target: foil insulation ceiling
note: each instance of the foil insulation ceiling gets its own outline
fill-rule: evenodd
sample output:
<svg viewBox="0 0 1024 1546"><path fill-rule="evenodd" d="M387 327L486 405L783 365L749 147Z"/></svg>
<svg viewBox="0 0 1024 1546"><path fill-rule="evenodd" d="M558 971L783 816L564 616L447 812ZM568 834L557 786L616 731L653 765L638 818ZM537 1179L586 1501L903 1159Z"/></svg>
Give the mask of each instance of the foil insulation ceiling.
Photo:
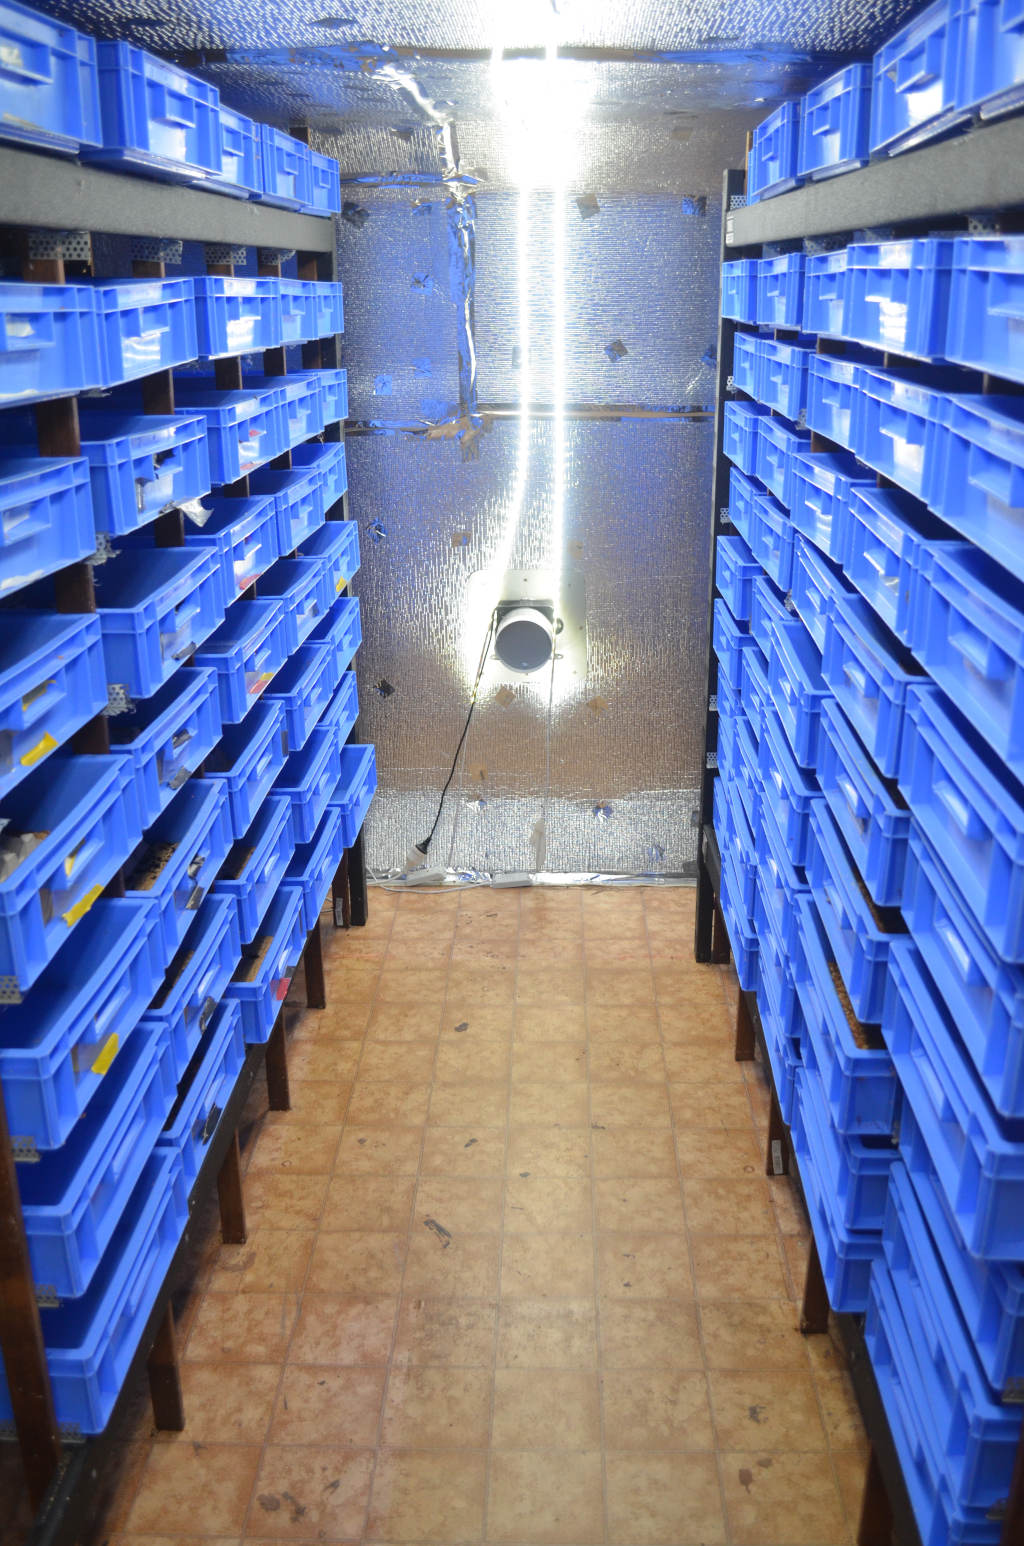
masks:
<svg viewBox="0 0 1024 1546"><path fill-rule="evenodd" d="M430 827L461 731L489 613L474 586L518 567L540 571L584 600L585 646L576 676L563 661L551 679L511 679L492 663L430 858L460 870L684 874L694 866L704 739L712 440L722 169L742 164L745 133L775 105L852 57L865 57L920 5L903 0L695 0L422 0L345 0L44 0L44 8L100 36L126 38L181 62L218 85L227 103L271 123L309 125L314 145L338 157L345 185L337 248L345 287L350 511L359 522L364 643L358 657L362 737L377 744L380 787L367 823L367 861L377 872L398 871ZM560 55L523 119L524 88L554 37ZM558 173L541 157L524 181L523 139L560 153ZM570 130L557 127L563 101L584 104Z"/></svg>

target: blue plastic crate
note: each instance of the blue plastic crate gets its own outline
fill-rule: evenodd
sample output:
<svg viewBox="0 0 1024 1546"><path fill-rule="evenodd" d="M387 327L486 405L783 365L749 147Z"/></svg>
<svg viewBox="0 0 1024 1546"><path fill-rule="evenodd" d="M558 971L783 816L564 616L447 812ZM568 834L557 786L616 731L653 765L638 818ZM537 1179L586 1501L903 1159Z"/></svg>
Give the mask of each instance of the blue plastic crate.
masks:
<svg viewBox="0 0 1024 1546"><path fill-rule="evenodd" d="M303 748L289 756L275 783L275 792L287 795L291 802L296 843L310 843L342 776L341 746L336 729L329 726L314 729Z"/></svg>
<svg viewBox="0 0 1024 1546"><path fill-rule="evenodd" d="M126 895L131 899L153 901L159 907L164 935L165 959L171 961L233 843L227 790L221 781L190 780L156 821L152 823L125 868Z"/></svg>
<svg viewBox="0 0 1024 1546"><path fill-rule="evenodd" d="M289 344L308 342L342 333L344 324L342 285L338 282L295 279L282 279L280 283L283 311L284 341ZM305 372L312 376L316 372Z"/></svg>
<svg viewBox="0 0 1024 1546"><path fill-rule="evenodd" d="M87 462L78 458L0 457L0 596L7 596L38 579L92 554L96 550Z"/></svg>
<svg viewBox="0 0 1024 1546"><path fill-rule="evenodd" d="M767 662L759 649L745 651L742 658L742 673L740 687L741 704L755 741L759 743L762 730L763 716L771 706Z"/></svg>
<svg viewBox="0 0 1024 1546"><path fill-rule="evenodd" d="M782 1118L787 1125L792 1121L796 1078L801 1062L799 1050L799 1033L792 1034L778 1004L778 997L787 997L793 1002L797 1026L802 1028L802 1019L788 964L780 954L781 950L770 929L761 926L762 916L760 900L755 915L759 946L757 998L767 1056Z"/></svg>
<svg viewBox="0 0 1024 1546"><path fill-rule="evenodd" d="M850 592L840 569L827 558L801 532L794 534L793 551L793 567L791 587L792 602L797 615L804 624L819 650L824 649L827 616L836 597Z"/></svg>
<svg viewBox="0 0 1024 1546"><path fill-rule="evenodd" d="M902 909L906 922L997 1111L1011 1120L1024 1120L1024 970L1000 960L965 906L956 885L919 830L912 825L908 846Z"/></svg>
<svg viewBox="0 0 1024 1546"><path fill-rule="evenodd" d="M854 457L844 454L828 454L803 451L793 456L790 511L794 527L839 565L845 562L847 541L846 522L852 490L861 485L874 489L875 481Z"/></svg>
<svg viewBox="0 0 1024 1546"><path fill-rule="evenodd" d="M826 624L826 638L821 667L824 678L883 775L895 779L898 770L901 740L908 689L922 678L919 666L880 621L865 599L850 595L836 598Z"/></svg>
<svg viewBox="0 0 1024 1546"><path fill-rule="evenodd" d="M804 277L803 324L807 332L823 336L843 337L843 313L846 297L849 248L842 248L837 250L808 256L805 263Z"/></svg>
<svg viewBox="0 0 1024 1546"><path fill-rule="evenodd" d="M797 170L800 129L800 104L795 101L786 101L754 129L747 167L747 199L749 203L784 192L799 185L801 180Z"/></svg>
<svg viewBox="0 0 1024 1546"><path fill-rule="evenodd" d="M904 870L911 818L902 801L879 775L840 707L832 700L823 704L817 770L819 784L873 902L880 907L897 907L901 903Z"/></svg>
<svg viewBox="0 0 1024 1546"><path fill-rule="evenodd" d="M769 411L759 405L740 400L728 400L723 405L723 453L742 472L751 476L755 475L759 424Z"/></svg>
<svg viewBox="0 0 1024 1546"><path fill-rule="evenodd" d="M871 67L865 63L855 63L847 66L814 87L804 96L801 109L798 161L798 172L801 178L819 180L866 165L869 158L871 97Z"/></svg>
<svg viewBox="0 0 1024 1546"><path fill-rule="evenodd" d="M183 414L126 416L87 409L81 413L82 452L88 463L95 531L113 535L127 534L144 525L170 505L181 505L205 495L212 486L205 418Z"/></svg>
<svg viewBox="0 0 1024 1546"><path fill-rule="evenodd" d="M220 152L218 173L209 180L208 186L232 196L243 198L255 197L260 191L262 173L259 126L251 118L226 107L222 102L219 115L220 133Z"/></svg>
<svg viewBox="0 0 1024 1546"><path fill-rule="evenodd" d="M315 468L297 467L290 471L262 470L251 479L250 488L255 495L273 495L278 523L278 545L283 555L291 553L323 523L324 515L320 476Z"/></svg>
<svg viewBox="0 0 1024 1546"><path fill-rule="evenodd" d="M101 387L105 382L95 291L90 287L82 285L39 285L0 280L0 408Z"/></svg>
<svg viewBox="0 0 1024 1546"><path fill-rule="evenodd" d="M758 940L753 921L750 917L743 899L743 884L731 855L722 855L720 906L725 921L739 985L745 991L756 991L758 979Z"/></svg>
<svg viewBox="0 0 1024 1546"><path fill-rule="evenodd" d="M328 587L332 600L346 590L360 567L360 560L357 522L350 520L328 520L306 539L299 550L299 557L315 557L325 565L328 577Z"/></svg>
<svg viewBox="0 0 1024 1546"><path fill-rule="evenodd" d="M927 503L944 520L1015 574L1021 572L1021 554L1024 550L1024 414L1020 398L988 396L947 396L940 405L938 428L932 441L926 488Z"/></svg>
<svg viewBox="0 0 1024 1546"><path fill-rule="evenodd" d="M129 855L142 832L133 770L125 759L109 757L54 757L5 796L6 837L12 852L12 866L0 884L0 992L5 1002L15 1002L35 981Z"/></svg>
<svg viewBox="0 0 1024 1546"><path fill-rule="evenodd" d="M143 1022L165 1025L169 1034L175 1060L176 1078L180 1082L238 964L241 948L236 899L213 893L202 903L181 945L168 966L159 992L153 1000Z"/></svg>
<svg viewBox="0 0 1024 1546"><path fill-rule="evenodd" d="M77 1298L86 1291L175 1100L175 1079L170 1044L164 1030L146 1026L135 1031L65 1144L21 1170L19 1186L33 1281L37 1295L50 1300Z"/></svg>
<svg viewBox="0 0 1024 1546"><path fill-rule="evenodd" d="M163 977L165 959L158 915L153 907L119 899L100 899L21 1004L8 1006L0 1017L0 1071L10 1136L17 1159L32 1159L37 1151L56 1150L68 1140L133 1031Z"/></svg>
<svg viewBox="0 0 1024 1546"><path fill-rule="evenodd" d="M247 373L243 378L243 389L258 392L273 391L278 394L285 418L285 448L289 449L300 445L311 437L324 431L324 410L317 373L313 372L291 373L279 378Z"/></svg>
<svg viewBox="0 0 1024 1546"><path fill-rule="evenodd" d="M0 612L0 798L7 793L107 705L106 678L98 618L42 612Z"/></svg>
<svg viewBox="0 0 1024 1546"><path fill-rule="evenodd" d="M776 710L772 708L764 714L758 752L758 769L761 788L761 815L769 811L782 839L785 853L797 869L804 870L809 856L811 807L818 796L817 784L813 774L798 765Z"/></svg>
<svg viewBox="0 0 1024 1546"><path fill-rule="evenodd" d="M928 688L912 690L907 705L899 777L900 789L921 831L936 848L995 952L1006 960L1024 964L1024 789L975 734L968 716L962 716L942 694ZM970 700L961 699L969 716Z"/></svg>
<svg viewBox="0 0 1024 1546"><path fill-rule="evenodd" d="M102 137L95 40L73 28L8 0L0 6L0 56L3 60L3 77L0 81L0 137L44 148L74 152L82 145L98 145Z"/></svg>
<svg viewBox="0 0 1024 1546"><path fill-rule="evenodd" d="M345 445L343 441L321 443L316 440L293 448L292 456L293 468L314 470L318 481L318 497L320 505L326 516L347 491L347 471Z"/></svg>
<svg viewBox="0 0 1024 1546"><path fill-rule="evenodd" d="M344 423L348 416L348 398L347 371L343 368L321 368L317 372L323 398L325 427L339 422Z"/></svg>
<svg viewBox="0 0 1024 1546"><path fill-rule="evenodd" d="M773 623L792 621L792 615L787 608L785 596L767 575L763 575L752 585L750 629L763 655L769 664L774 647Z"/></svg>
<svg viewBox="0 0 1024 1546"><path fill-rule="evenodd" d="M937 0L891 37L874 55L872 70L871 152L894 153L933 136L956 122L960 114L957 97L964 28L956 0Z"/></svg>
<svg viewBox="0 0 1024 1546"><path fill-rule="evenodd" d="M954 701L970 706L970 718L979 733L1020 779L1024 776L1024 581L1014 578L974 545L953 543L930 546L915 574L921 589L917 657Z"/></svg>
<svg viewBox="0 0 1024 1546"><path fill-rule="evenodd" d="M281 289L282 281L270 276L200 276L194 280L197 330L198 354L205 358L238 355L276 347L282 343L284 336Z"/></svg>
<svg viewBox="0 0 1024 1546"><path fill-rule="evenodd" d="M204 500L202 508L205 518L201 527L196 527L194 515L186 524L185 547L190 548L213 547L218 555L222 606L225 612L234 600L258 581L280 555L280 535L276 503L272 495L247 498L224 497Z"/></svg>
<svg viewBox="0 0 1024 1546"><path fill-rule="evenodd" d="M912 650L917 648L920 625L919 617L920 589L915 580L925 548L950 536L947 528L914 498L896 490L878 488L868 484L852 485L846 507L843 567L847 576L901 642Z"/></svg>
<svg viewBox="0 0 1024 1546"><path fill-rule="evenodd" d="M359 708L356 673L350 670L342 673L340 683L322 715L320 722L324 727L333 727L343 745L358 719Z"/></svg>
<svg viewBox="0 0 1024 1546"><path fill-rule="evenodd" d="M755 495L750 536L750 548L758 562L781 591L788 591L791 585L794 528L789 518L789 512L771 495L766 492Z"/></svg>
<svg viewBox="0 0 1024 1546"><path fill-rule="evenodd" d="M757 647L753 637L733 616L724 600L719 599L714 602L713 621L713 648L719 663L719 676L724 678L728 686L738 695L741 687L742 667L741 651Z"/></svg>
<svg viewBox="0 0 1024 1546"><path fill-rule="evenodd" d="M197 652L193 664L213 669L217 672L222 721L227 725L241 721L281 668L290 653L291 634L280 603L272 600L252 600L230 608L224 622Z"/></svg>
<svg viewBox="0 0 1024 1546"><path fill-rule="evenodd" d="M86 159L102 161L124 170L186 182L202 181L221 174L218 88L184 72L164 60L125 42L102 42L97 46L103 135L103 146L82 152Z"/></svg>
<svg viewBox="0 0 1024 1546"><path fill-rule="evenodd" d="M303 921L302 891L282 885L268 910L256 940L243 950L242 958L226 991L226 998L237 1000L241 1008L244 1038L248 1044L263 1044L268 1040L301 959L306 937Z"/></svg>
<svg viewBox="0 0 1024 1546"><path fill-rule="evenodd" d="M282 130L266 124L260 124L261 184L259 193L255 195L260 201L295 210L299 210L310 204L312 195L312 165L310 148Z"/></svg>
<svg viewBox="0 0 1024 1546"><path fill-rule="evenodd" d="M886 1416L911 1503L922 1546L999 1546L1003 1524L997 1519L988 1520L985 1510L969 1509L955 1503L939 1457L933 1456L921 1432L920 1412L930 1395L921 1379L911 1338L885 1261L875 1263L871 1279L864 1334Z"/></svg>
<svg viewBox="0 0 1024 1546"><path fill-rule="evenodd" d="M761 566L740 536L719 536L716 541L716 562L715 575L717 588L733 616L738 622L749 623L752 583L761 571Z"/></svg>
<svg viewBox="0 0 1024 1546"><path fill-rule="evenodd" d="M730 469L729 490L729 519L748 546L753 525L753 503L761 488L759 483L734 466Z"/></svg>
<svg viewBox="0 0 1024 1546"><path fill-rule="evenodd" d="M713 805L714 824L721 854L730 854L740 885L737 900L746 916L754 918L757 865L754 837L736 786L731 778L720 776L714 780Z"/></svg>
<svg viewBox="0 0 1024 1546"><path fill-rule="evenodd" d="M1023 1415L1019 1406L1001 1406L988 1386L959 1313L944 1270L921 1215L905 1168L894 1167L883 1237L886 1259L910 1335L910 1347L929 1395L919 1415L934 1453L942 1457L942 1467L958 1504L991 1510L1009 1494Z"/></svg>
<svg viewBox="0 0 1024 1546"><path fill-rule="evenodd" d="M814 356L813 350L801 344L762 338L758 340L757 361L757 398L763 404L778 411L794 423L800 421L806 409L807 395L808 363Z"/></svg>
<svg viewBox="0 0 1024 1546"><path fill-rule="evenodd" d="M1004 1399L1018 1399L1024 1386L1024 1268L984 1262L968 1254L948 1200L927 1155L929 1165L920 1164L911 1176L912 1191L924 1215L983 1370L994 1391L1002 1394ZM912 1112L904 1107L904 1121L909 1117L912 1133L915 1128Z"/></svg>
<svg viewBox="0 0 1024 1546"><path fill-rule="evenodd" d="M860 361L851 358L815 353L808 362L806 412L807 428L848 449L854 449L853 411L860 391Z"/></svg>
<svg viewBox="0 0 1024 1546"><path fill-rule="evenodd" d="M787 329L799 329L802 323L804 282L804 253L794 252L782 256L761 258L758 263L756 323L765 326Z"/></svg>
<svg viewBox="0 0 1024 1546"><path fill-rule="evenodd" d="M1024 237L1020 236L958 238L954 243L953 272L945 350L947 358L1014 381L1024 381L1024 349L1021 342L1021 318L1024 313Z"/></svg>
<svg viewBox="0 0 1024 1546"><path fill-rule="evenodd" d="M180 1157L186 1190L191 1193L203 1163L207 1149L217 1130L220 1118L232 1095L246 1057L242 1028L240 1007L236 1001L227 1000L220 1008L205 1038L204 1046L188 1086L179 1096L166 1127L157 1144L159 1150L169 1149Z"/></svg>
<svg viewBox="0 0 1024 1546"><path fill-rule="evenodd" d="M228 789L232 835L241 841L287 760L283 705L265 698L247 714L242 724L227 726L217 746L205 763L205 775L218 780Z"/></svg>
<svg viewBox="0 0 1024 1546"><path fill-rule="evenodd" d="M964 32L962 43L964 54L959 96L960 106L973 110L980 109L983 119L1018 108L1024 100L1024 24L1018 0L963 0Z"/></svg>
<svg viewBox="0 0 1024 1546"><path fill-rule="evenodd" d="M313 629L308 642L327 642L334 649L338 673L343 672L349 665L362 639L361 619L358 598L343 596L335 600L328 615Z"/></svg>
<svg viewBox="0 0 1024 1546"><path fill-rule="evenodd" d="M289 798L272 793L265 799L247 832L233 846L214 886L213 896L230 896L237 909L239 931L242 941L247 943L253 939L272 900L285 876L295 848L294 829Z"/></svg>
<svg viewBox="0 0 1024 1546"><path fill-rule="evenodd" d="M941 358L945 351L954 245L951 239L928 238L855 244L848 249L842 336L889 352L927 359Z"/></svg>
<svg viewBox="0 0 1024 1546"><path fill-rule="evenodd" d="M928 470L938 432L946 386L953 384L951 376L936 377L920 367L896 373L864 365L858 367L858 386L852 423L853 449L859 459L920 499L927 499L929 484Z"/></svg>
<svg viewBox="0 0 1024 1546"><path fill-rule="evenodd" d="M363 745L352 743L341 748L341 776L329 800L329 807L340 809L342 817L342 841L346 851L354 845L377 788L377 771L375 749L372 745Z"/></svg>
<svg viewBox="0 0 1024 1546"><path fill-rule="evenodd" d="M808 1035L804 1051L805 1062L817 1069L833 1123L839 1132L850 1136L891 1135L898 1108L899 1087L891 1059L877 1029L861 1027L860 1040L855 1039L847 1011L840 999L829 967L833 959L826 934L812 899L800 897L796 900L800 947L793 959L794 977Z"/></svg>
<svg viewBox="0 0 1024 1546"><path fill-rule="evenodd" d="M810 436L807 431L796 429L782 418L767 416L759 420L756 456L756 476L788 511L792 508L794 460L801 452L810 450Z"/></svg>
<svg viewBox="0 0 1024 1546"><path fill-rule="evenodd" d="M796 760L801 767L812 770L816 764L821 703L830 695L821 674L821 657L808 631L797 618L787 622L772 625L773 645L769 658L769 682L772 699Z"/></svg>
<svg viewBox="0 0 1024 1546"><path fill-rule="evenodd" d="M770 802L762 802L756 837L756 868L762 900L769 924L790 960L799 947L799 927L795 909L797 896L810 894L804 879L799 875L786 850L785 838L779 828Z"/></svg>
<svg viewBox="0 0 1024 1546"><path fill-rule="evenodd" d="M800 1119L813 1135L810 1145L818 1162L821 1187L828 1193L834 1217L843 1229L855 1233L880 1231L883 1225L891 1170L900 1153L892 1137L856 1137L839 1133L833 1124L818 1073L809 1067L800 1081Z"/></svg>
<svg viewBox="0 0 1024 1546"><path fill-rule="evenodd" d="M341 209L341 197L339 165L335 158L311 150L311 197L307 207L310 212L324 214L339 214Z"/></svg>
<svg viewBox="0 0 1024 1546"><path fill-rule="evenodd" d="M190 415L201 414L206 422L211 478L214 486L230 484L262 467L288 449L288 426L282 396L276 387L258 391L220 391L202 382L194 383L179 375L174 379L178 411Z"/></svg>
<svg viewBox="0 0 1024 1546"><path fill-rule="evenodd" d="M324 903L331 890L333 879L340 865L344 850L342 831L342 814L338 808L327 809L312 841L296 847L287 871L285 885L300 890L302 897L302 925L307 934L317 927Z"/></svg>
<svg viewBox="0 0 1024 1546"><path fill-rule="evenodd" d="M147 697L157 692L182 663L222 623L223 611L218 556L212 549L133 548L123 551L96 570L96 591L108 683L122 686L130 697Z"/></svg>
<svg viewBox="0 0 1024 1546"><path fill-rule="evenodd" d="M182 785L198 769L220 739L222 731L216 675L210 670L194 670L177 674L152 697L133 703L129 711L109 718L111 752L129 759L134 770L142 823L145 828L155 821Z"/></svg>
<svg viewBox="0 0 1024 1546"><path fill-rule="evenodd" d="M828 1132L817 1125L812 1096L808 1095L807 1085L817 1077L812 1067L805 1067L797 1074L791 1134L793 1149L797 1159L808 1213L830 1306L838 1313L862 1313L866 1308L873 1263L881 1256L881 1238L878 1232L851 1229L840 1217L837 1198L830 1189Z"/></svg>
<svg viewBox="0 0 1024 1546"><path fill-rule="evenodd" d="M896 912L881 913L874 909L862 890L862 882L826 803L816 804L811 813L812 841L807 871L814 899L855 1014L866 1023L880 1023L891 943L902 931L902 921Z"/></svg>
<svg viewBox="0 0 1024 1546"><path fill-rule="evenodd" d="M757 322L757 295L758 259L741 259L723 263L721 273L721 316L753 325Z"/></svg>
<svg viewBox="0 0 1024 1546"><path fill-rule="evenodd" d="M40 1311L56 1417L60 1425L86 1435L104 1431L189 1218L179 1155L153 1151L87 1293L78 1300ZM11 1421L12 1410L5 1377L0 1376L0 1420Z"/></svg>
<svg viewBox="0 0 1024 1546"><path fill-rule="evenodd" d="M944 1004L915 947L909 940L894 947L881 1027L904 1092L905 1107L899 1142L910 1173L936 1174L967 1250L977 1258L1014 1265L1024 1261L1024 1131L1018 1123L1013 1138L999 1121L965 1052Z"/></svg>
<svg viewBox="0 0 1024 1546"><path fill-rule="evenodd" d="M195 359L197 351L194 286L192 278L172 279L137 279L95 282L94 290L105 386L116 386Z"/></svg>
<svg viewBox="0 0 1024 1546"><path fill-rule="evenodd" d="M295 752L303 747L328 706L337 684L337 671L334 651L326 644L304 644L291 655L267 690L266 699L280 704L284 716L283 733L287 752Z"/></svg>
<svg viewBox="0 0 1024 1546"><path fill-rule="evenodd" d="M759 395L757 376L759 348L760 341L757 335L736 331L733 340L733 359L732 378L735 388L756 399Z"/></svg>
<svg viewBox="0 0 1024 1546"><path fill-rule="evenodd" d="M260 580L260 593L268 599L280 599L291 643L289 654L307 640L314 627L326 616L334 600L327 564L319 558L282 558Z"/></svg>

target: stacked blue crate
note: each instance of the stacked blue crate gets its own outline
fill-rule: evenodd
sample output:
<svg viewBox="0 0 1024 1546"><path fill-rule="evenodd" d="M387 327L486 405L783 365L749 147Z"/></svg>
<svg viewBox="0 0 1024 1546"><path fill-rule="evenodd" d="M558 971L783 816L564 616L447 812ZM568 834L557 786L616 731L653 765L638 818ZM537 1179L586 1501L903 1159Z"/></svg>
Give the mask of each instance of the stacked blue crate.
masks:
<svg viewBox="0 0 1024 1546"><path fill-rule="evenodd" d="M0 616L0 820L0 1081L22 1178L23 1210L58 1419L85 1434L104 1428L188 1215L188 1196L250 1043L270 1036L296 963L377 785L373 748L347 745L359 709L350 660L360 638L358 602L346 593L359 562L356 526L344 520L345 445L317 438L348 414L344 370L294 371L223 394L195 365L337 334L343 325L341 285L307 280L213 277L3 284L0 336L0 592L13 606ZM135 48L92 40L2 0L0 22L7 64L0 87L0 136L84 155L114 167L328 214L341 208L337 163L222 106L216 89ZM39 457L32 403L100 388L110 393L101 407L83 403L80 457ZM56 611L53 575L90 559L98 610L88 615ZM178 368L174 414L144 412L144 378ZM74 755L71 738L106 710L109 755ZM243 491L238 481L295 449L293 473L266 472L274 486ZM184 519L185 545L168 547L156 520L177 509ZM124 897L102 894L120 871ZM0 1420L12 1415L0 1387Z"/></svg>
<svg viewBox="0 0 1024 1546"><path fill-rule="evenodd" d="M740 963L756 952L758 1001L776 1087L788 1116L831 1305L866 1313L868 1343L924 1542L995 1543L1020 1439L1024 1316L1024 522L1024 417L1011 384L1024 380L1017 316L1024 291L1024 241L1017 237L965 237L858 245L805 260L802 327L842 342L807 358L803 420L792 413L797 391L780 366L811 343L737 328L732 384L740 395L724 411L724 451L731 457L730 516L739 536L719 539L719 607L738 609L715 617L726 718L714 817L723 842L736 847L736 805L758 810L761 835L752 932L742 917ZM757 785L751 789L736 718L764 651L771 707L761 711ZM790 582L777 557L785 539L763 540L765 500L773 517L793 524ZM944 38L950 11L939 5L919 19L925 34ZM789 438L803 424L826 443L812 452ZM1000 7L959 6L987 27ZM793 984L800 1019L784 1019Z"/></svg>

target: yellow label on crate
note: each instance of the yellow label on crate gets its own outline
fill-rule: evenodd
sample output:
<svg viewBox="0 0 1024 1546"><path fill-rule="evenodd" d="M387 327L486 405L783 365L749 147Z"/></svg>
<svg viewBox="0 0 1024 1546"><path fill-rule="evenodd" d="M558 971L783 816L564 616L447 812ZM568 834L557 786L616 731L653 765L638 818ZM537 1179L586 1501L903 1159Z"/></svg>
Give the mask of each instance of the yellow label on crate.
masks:
<svg viewBox="0 0 1024 1546"><path fill-rule="evenodd" d="M108 1071L119 1049L119 1033L112 1033L102 1045L92 1044L76 1046L72 1051L72 1064L75 1074L92 1073L102 1076Z"/></svg>
<svg viewBox="0 0 1024 1546"><path fill-rule="evenodd" d="M27 768L32 766L43 757L56 748L59 742L47 731L36 744L27 752L21 756L19 760L21 765Z"/></svg>
<svg viewBox="0 0 1024 1546"><path fill-rule="evenodd" d="M119 1049L119 1038L118 1033L112 1033L103 1046L92 1065L92 1072L97 1075L102 1076L108 1071Z"/></svg>
<svg viewBox="0 0 1024 1546"><path fill-rule="evenodd" d="M69 927L78 922L91 908L101 895L103 887L100 883L93 887L76 903L67 911L62 914L62 918Z"/></svg>
<svg viewBox="0 0 1024 1546"><path fill-rule="evenodd" d="M336 593L340 593L346 586L348 582L346 578L343 576L336 581Z"/></svg>

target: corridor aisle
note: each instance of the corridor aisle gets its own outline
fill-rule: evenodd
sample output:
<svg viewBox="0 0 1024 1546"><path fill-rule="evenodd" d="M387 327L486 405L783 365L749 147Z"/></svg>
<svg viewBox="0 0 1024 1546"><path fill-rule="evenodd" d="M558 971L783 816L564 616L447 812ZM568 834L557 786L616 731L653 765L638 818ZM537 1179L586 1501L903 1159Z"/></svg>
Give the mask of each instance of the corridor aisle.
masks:
<svg viewBox="0 0 1024 1546"><path fill-rule="evenodd" d="M185 1434L153 1436L141 1397L101 1538L119 1546L207 1541L441 1543L577 1546L845 1546L852 1540L867 1449L848 1378L829 1338L803 1339L795 1327L808 1235L788 1180L764 1177L766 1090L759 1068L732 1060L735 987L731 971L692 963L693 891L634 887L401 895L372 890L370 926L327 938L328 1010L297 1012L290 1053L293 1111L266 1114L262 1083L245 1151L249 1243L222 1247L212 1220L194 1291L183 1309Z"/></svg>

